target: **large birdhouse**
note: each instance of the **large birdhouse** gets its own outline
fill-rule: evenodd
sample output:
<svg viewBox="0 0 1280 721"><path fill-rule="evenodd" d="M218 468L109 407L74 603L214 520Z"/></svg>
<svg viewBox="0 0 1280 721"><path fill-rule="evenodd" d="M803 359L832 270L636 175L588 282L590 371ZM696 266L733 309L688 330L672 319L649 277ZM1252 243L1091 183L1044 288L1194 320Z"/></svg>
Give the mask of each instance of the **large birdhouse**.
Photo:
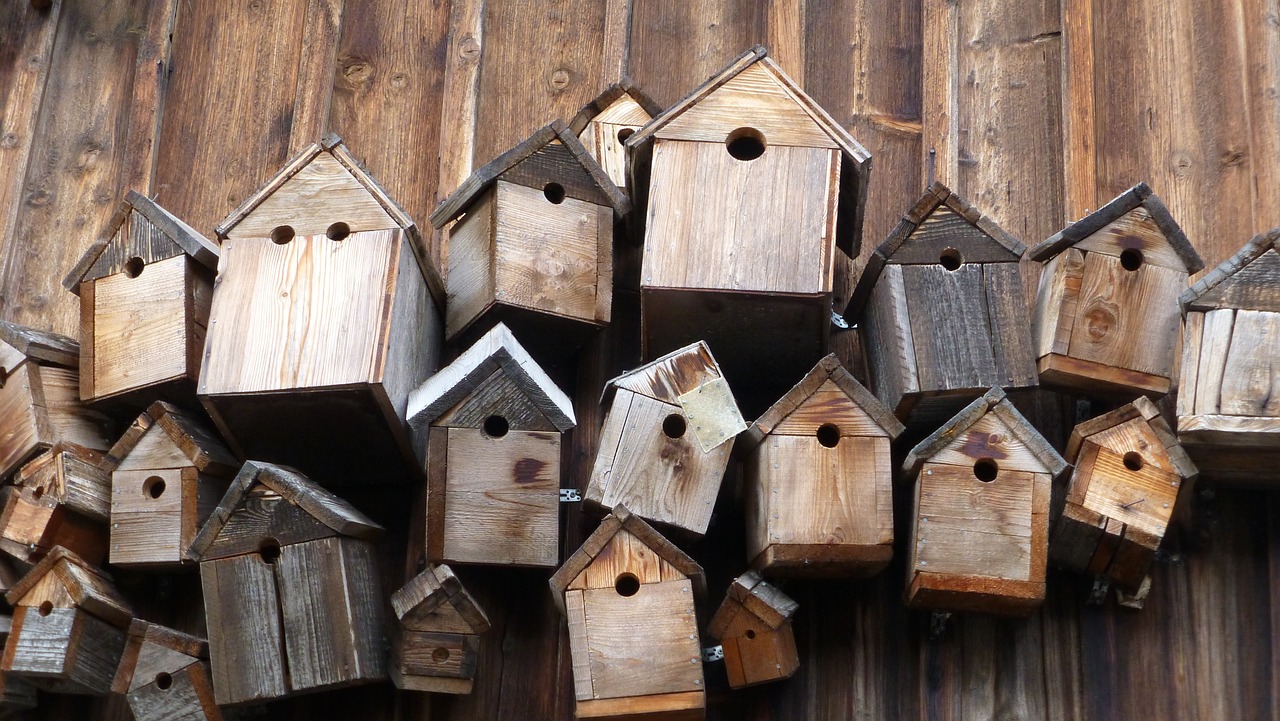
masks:
<svg viewBox="0 0 1280 721"><path fill-rule="evenodd" d="M632 84L628 78L612 85L581 109L568 123L568 130L575 135L613 183L626 193L628 187L625 141L662 111L660 106Z"/></svg>
<svg viewBox="0 0 1280 721"><path fill-rule="evenodd" d="M175 566L197 560L190 553L191 542L222 497L240 465L219 438L192 415L162 401L157 401L138 417L109 453L116 465L111 474L111 507L110 564L120 566Z"/></svg>
<svg viewBox="0 0 1280 721"><path fill-rule="evenodd" d="M681 719L701 719L706 705L695 602L706 594L702 567L640 519L619 505L550 579L554 601L568 621L577 719L607 717Z"/></svg>
<svg viewBox="0 0 1280 721"><path fill-rule="evenodd" d="M865 577L883 570L892 556L893 530L891 442L904 430L900 422L840 364L835 355L828 355L742 435L738 442L743 461L748 561L761 573Z"/></svg>
<svg viewBox="0 0 1280 721"><path fill-rule="evenodd" d="M219 250L217 245L143 195L131 190L112 220L103 238L91 246L62 284L80 297L80 398L86 402L125 397L146 403L143 397L167 396L182 401L194 401L208 323Z"/></svg>
<svg viewBox="0 0 1280 721"><path fill-rule="evenodd" d="M631 191L645 214L644 252L641 273L643 340L646 357L654 357L697 340L705 340L720 358L734 384L779 386L774 398L828 351L836 253L857 257L871 156L757 45L629 137L626 143L632 155Z"/></svg>
<svg viewBox="0 0 1280 721"><path fill-rule="evenodd" d="M1076 426L1070 437L1065 455L1074 466L1063 509L1050 537L1050 559L1068 568L1108 579L1133 592L1139 588L1163 538L1183 488L1194 480L1198 472L1153 403L1141 395L1133 402Z"/></svg>
<svg viewBox="0 0 1280 721"><path fill-rule="evenodd" d="M907 602L910 607L947 611L967 611L1025 617L1034 612L1044 599L1051 484L1067 467L1066 462L1014 407L1000 389L992 388L910 451L902 468L915 487L909 548Z"/></svg>
<svg viewBox="0 0 1280 721"><path fill-rule="evenodd" d="M389 669L392 680L398 689L440 693L467 694L471 692L480 649L480 636L490 628L488 618L447 565L431 565L391 596L391 603L397 622Z"/></svg>
<svg viewBox="0 0 1280 721"><path fill-rule="evenodd" d="M1015 389L1037 386L1037 371L1031 343L1030 318L1018 265L1025 246L940 183L934 183L870 257L850 302L849 317L860 319L871 377L871 391L909 426L936 427L963 405L992 387Z"/></svg>
<svg viewBox="0 0 1280 721"><path fill-rule="evenodd" d="M354 159L335 135L305 149L222 223L217 232L223 244L199 386L200 401L239 455L295 465L329 483L387 483L419 478L404 417L408 394L437 369L441 340L442 288L416 225Z"/></svg>
<svg viewBox="0 0 1280 721"><path fill-rule="evenodd" d="M610 381L605 388L606 399L612 398L600 436L599 448L584 499L597 508L612 509L622 504L643 518L697 535L705 534L730 456L733 438L747 428L727 382L706 344L699 341Z"/></svg>
<svg viewBox="0 0 1280 721"><path fill-rule="evenodd" d="M726 597L708 625L708 634L720 641L723 651L726 673L730 687L738 688L790 678L800 666L791 619L799 605L774 585L770 584L753 571L748 571L731 582Z"/></svg>
<svg viewBox="0 0 1280 721"><path fill-rule="evenodd" d="M223 714L216 704L208 666L208 644L202 639L140 619L134 619L129 627L127 641L113 684L112 691L125 696L136 721L168 721L175 718L190 721L222 721Z"/></svg>
<svg viewBox="0 0 1280 721"><path fill-rule="evenodd" d="M1163 395L1170 390L1175 370L1180 320L1176 299L1186 288L1188 275L1203 269L1203 262L1161 201L1145 183L1140 183L1089 215L1032 248L1027 257L1043 264L1032 329L1041 383L1086 394L1110 396Z"/></svg>
<svg viewBox="0 0 1280 721"><path fill-rule="evenodd" d="M102 453L70 444L60 444L39 455L21 468L14 476L14 485L4 490L5 499L0 517L0 549L24 563L36 563L56 545L72 551L91 564L105 561L108 544L108 528L110 504L110 472L104 468L111 462Z"/></svg>
<svg viewBox="0 0 1280 721"><path fill-rule="evenodd" d="M412 393L407 409L418 446L424 446L427 472L426 521L426 552L430 562L555 567L559 560L559 494L561 471L561 435L575 425L572 402L547 376L501 322L462 355Z"/></svg>
<svg viewBox="0 0 1280 721"><path fill-rule="evenodd" d="M102 695L110 691L115 673L123 651L132 614L107 575L66 549L56 547L9 591L5 598L14 606L13 625L0 662L0 671L24 677L42 690L56 693Z"/></svg>
<svg viewBox="0 0 1280 721"><path fill-rule="evenodd" d="M344 687L386 678L386 641L378 559L374 541L384 530L350 505L289 468L251 461L245 464L192 546L191 554L199 559L216 702L221 706L268 700L299 692Z"/></svg>

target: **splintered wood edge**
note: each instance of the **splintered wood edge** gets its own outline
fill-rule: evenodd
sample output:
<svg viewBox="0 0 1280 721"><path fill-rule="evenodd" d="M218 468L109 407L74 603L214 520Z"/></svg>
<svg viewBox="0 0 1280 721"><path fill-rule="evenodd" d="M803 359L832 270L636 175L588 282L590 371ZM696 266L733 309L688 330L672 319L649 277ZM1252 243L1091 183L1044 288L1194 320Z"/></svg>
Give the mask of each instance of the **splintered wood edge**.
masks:
<svg viewBox="0 0 1280 721"><path fill-rule="evenodd" d="M0 321L0 339L28 358L37 361L74 369L79 367L80 346L74 339L57 333L47 332L5 321Z"/></svg>
<svg viewBox="0 0 1280 721"><path fill-rule="evenodd" d="M1179 304L1183 314L1190 310L1201 310L1194 305L1200 298L1265 253L1280 244L1280 226L1254 236L1234 254L1204 275L1179 296Z"/></svg>

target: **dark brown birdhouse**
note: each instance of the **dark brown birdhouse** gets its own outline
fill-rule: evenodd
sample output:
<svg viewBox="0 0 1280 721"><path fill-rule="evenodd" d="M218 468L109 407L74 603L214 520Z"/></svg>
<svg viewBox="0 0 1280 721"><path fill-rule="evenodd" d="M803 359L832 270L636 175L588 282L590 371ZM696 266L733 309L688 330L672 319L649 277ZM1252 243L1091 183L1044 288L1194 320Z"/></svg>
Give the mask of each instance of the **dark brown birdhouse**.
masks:
<svg viewBox="0 0 1280 721"><path fill-rule="evenodd" d="M37 707L37 688L25 678L17 674L0 672L0 716L17 712L30 710ZM6 644L12 628L12 617L4 614L0 619L0 645Z"/></svg>
<svg viewBox="0 0 1280 721"><path fill-rule="evenodd" d="M569 131L577 137L591 157L595 159L612 182L625 193L628 188L625 141L661 111L661 107L626 79L612 85L581 109L568 124Z"/></svg>
<svg viewBox="0 0 1280 721"><path fill-rule="evenodd" d="M219 255L218 246L143 195L131 190L100 240L93 244L62 283L66 288L80 297L80 398L85 402L124 397L143 402L158 395L194 402Z"/></svg>
<svg viewBox="0 0 1280 721"><path fill-rule="evenodd" d="M1012 405L1000 389L993 388L912 449L903 466L904 474L914 482L913 526L909 545L907 603L910 607L948 611L967 611L1025 617L1036 611L1044 599L1051 484L1068 464Z"/></svg>
<svg viewBox="0 0 1280 721"><path fill-rule="evenodd" d="M386 678L386 640L379 565L374 541L384 530L350 505L290 468L250 461L245 464L193 544L191 554L199 559L216 702L224 706L268 700L299 692L344 687Z"/></svg>
<svg viewBox="0 0 1280 721"><path fill-rule="evenodd" d="M1131 397L1140 393L1157 397L1168 392L1173 381L1180 320L1176 300L1186 288L1188 275L1202 269L1204 264L1167 209L1145 183L1140 183L1089 215L1032 248L1027 257L1043 264L1033 322L1033 333L1041 384L1092 395Z"/></svg>
<svg viewBox="0 0 1280 721"><path fill-rule="evenodd" d="M99 563L105 560L108 544L108 525L110 514L110 459L100 452L69 444L58 444L25 464L14 477L14 486L4 489L5 499L0 517L0 549L24 563L37 563L52 547L61 546L72 551L90 563Z"/></svg>
<svg viewBox="0 0 1280 721"><path fill-rule="evenodd" d="M904 427L872 394L854 379L833 354L828 356L757 420L737 441L742 452L748 560L753 568L767 574L863 577L880 572L891 560L893 538L892 475L891 443Z"/></svg>
<svg viewBox="0 0 1280 721"><path fill-rule="evenodd" d="M187 721L222 721L223 714L216 704L208 667L208 644L202 639L140 619L134 619L129 628L125 647L111 690L125 696L136 721L168 721L172 719Z"/></svg>
<svg viewBox="0 0 1280 721"><path fill-rule="evenodd" d="M404 416L408 394L434 372L439 361L443 291L416 225L354 159L335 135L305 149L222 223L217 232L223 242L198 392L205 407L233 449L244 456L292 464L328 483L389 483L421 478L421 470L414 461Z"/></svg>
<svg viewBox="0 0 1280 721"><path fill-rule="evenodd" d="M748 571L730 584L726 597L708 625L708 634L719 640L723 648L725 667L730 687L737 688L790 678L800 666L791 620L798 607L796 602L752 571Z"/></svg>
<svg viewBox="0 0 1280 721"><path fill-rule="evenodd" d="M398 689L439 693L467 694L471 692L477 667L481 637L490 627L487 617L447 565L431 565L391 596L391 605L398 621L389 668L392 680Z"/></svg>
<svg viewBox="0 0 1280 721"><path fill-rule="evenodd" d="M1199 474L1158 410L1147 398L1139 396L1135 401L1074 427L1067 446L1066 457L1074 466L1063 511L1055 525L1050 540L1050 559L1070 569L1109 579L1130 592L1139 589L1166 531L1183 488Z"/></svg>
<svg viewBox="0 0 1280 721"><path fill-rule="evenodd" d="M940 183L934 183L870 257L849 305L849 317L860 319L871 377L871 391L910 427L933 428L991 387L1014 389L1037 386L1037 373L1030 332L1030 317L1018 265L1025 246Z"/></svg>
<svg viewBox="0 0 1280 721"><path fill-rule="evenodd" d="M706 595L702 567L641 520L619 505L549 580L555 603L568 620L577 718L620 717L624 718L701 719L706 704L694 601Z"/></svg>
<svg viewBox="0 0 1280 721"><path fill-rule="evenodd" d="M605 388L606 401L613 397L601 431L599 448L584 499L596 508L612 509L622 504L643 518L698 535L705 534L730 456L734 436L747 429L730 389L707 345L699 341L610 381Z"/></svg>
<svg viewBox="0 0 1280 721"><path fill-rule="evenodd" d="M553 567L559 562L559 493L561 473L561 435L575 425L572 402L548 377L501 322L475 344L411 394L407 412L419 446L424 445L427 471L426 530L427 560L434 562Z"/></svg>

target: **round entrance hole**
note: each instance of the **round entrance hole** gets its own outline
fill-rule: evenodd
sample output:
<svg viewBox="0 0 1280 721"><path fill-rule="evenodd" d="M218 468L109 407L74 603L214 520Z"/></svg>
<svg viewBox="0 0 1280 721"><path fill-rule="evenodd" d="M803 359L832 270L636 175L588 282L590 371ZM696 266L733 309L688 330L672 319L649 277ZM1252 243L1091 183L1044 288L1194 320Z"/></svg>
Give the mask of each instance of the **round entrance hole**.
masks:
<svg viewBox="0 0 1280 721"><path fill-rule="evenodd" d="M633 596L639 591L640 583L638 577L630 573L623 573L618 576L615 582L615 590L620 596L627 597Z"/></svg>
<svg viewBox="0 0 1280 721"><path fill-rule="evenodd" d="M546 199L553 204L560 204L565 200L566 194L564 187L558 183L552 182L546 184L543 189L543 193Z"/></svg>
<svg viewBox="0 0 1280 721"><path fill-rule="evenodd" d="M939 258L939 262L945 270L954 272L960 268L963 263L963 259L960 253L957 249L949 247L943 250Z"/></svg>
<svg viewBox="0 0 1280 721"><path fill-rule="evenodd" d="M283 245L288 243L293 240L295 236L295 232L292 226L286 225L276 226L270 234L271 241L278 245Z"/></svg>
<svg viewBox="0 0 1280 721"><path fill-rule="evenodd" d="M276 539L267 537L261 542L258 552L263 562L269 565L274 565L279 559L281 552L281 548L279 543Z"/></svg>
<svg viewBox="0 0 1280 721"><path fill-rule="evenodd" d="M349 225L344 222L335 222L326 228L326 237L331 240L335 241L339 241L343 240L349 236L351 232Z"/></svg>
<svg viewBox="0 0 1280 721"><path fill-rule="evenodd" d="M744 634L746 638L750 640L755 639L756 635L755 631L751 629L747 629Z"/></svg>
<svg viewBox="0 0 1280 721"><path fill-rule="evenodd" d="M162 690L167 690L172 686L173 680L171 675L167 673L161 672L156 675L155 680L156 687Z"/></svg>
<svg viewBox="0 0 1280 721"><path fill-rule="evenodd" d="M758 130L748 127L734 129L726 138L726 147L729 154L736 159L742 161L750 161L758 158L765 152L766 146L764 135Z"/></svg>
<svg viewBox="0 0 1280 721"><path fill-rule="evenodd" d="M828 448L836 447L840 439L840 430L838 426L834 424L827 423L818 427L816 434L819 444Z"/></svg>
<svg viewBox="0 0 1280 721"><path fill-rule="evenodd" d="M130 278L136 278L143 272L145 265L144 261L139 257L132 257L125 263L124 270L125 275Z"/></svg>
<svg viewBox="0 0 1280 721"><path fill-rule="evenodd" d="M978 480L984 482L990 482L995 480L998 474L998 465L993 459L987 458L976 461L973 468L973 473Z"/></svg>
<svg viewBox="0 0 1280 721"><path fill-rule="evenodd" d="M1126 249L1120 253L1120 261L1122 268L1128 271L1136 271L1141 267L1144 261L1144 257L1141 251L1136 249Z"/></svg>
<svg viewBox="0 0 1280 721"><path fill-rule="evenodd" d="M434 662L441 663L447 662L450 656L450 652L447 648L439 647L434 649L431 655Z"/></svg>
<svg viewBox="0 0 1280 721"><path fill-rule="evenodd" d="M50 615L53 609L53 604L49 601L44 601L39 606L37 610L38 614L42 617L46 617Z"/></svg>
<svg viewBox="0 0 1280 721"><path fill-rule="evenodd" d="M687 429L687 425L683 416L676 413L672 413L665 418L662 425L663 432L667 437L675 439L680 438L684 435Z"/></svg>
<svg viewBox="0 0 1280 721"><path fill-rule="evenodd" d="M506 418L500 415L491 415L486 418L483 425L483 429L486 434L491 437L498 438L505 436L509 430L509 423Z"/></svg>
<svg viewBox="0 0 1280 721"><path fill-rule="evenodd" d="M634 133L635 129L628 127L620 129L617 133L617 139L621 142L625 143Z"/></svg>
<svg viewBox="0 0 1280 721"><path fill-rule="evenodd" d="M1144 460L1139 453L1131 451L1124 454L1122 461L1124 466L1131 471L1140 471L1144 466Z"/></svg>
<svg viewBox="0 0 1280 721"><path fill-rule="evenodd" d="M145 480L143 489L146 496L153 499L158 499L162 496L166 489L166 484L163 478L156 476L151 476Z"/></svg>

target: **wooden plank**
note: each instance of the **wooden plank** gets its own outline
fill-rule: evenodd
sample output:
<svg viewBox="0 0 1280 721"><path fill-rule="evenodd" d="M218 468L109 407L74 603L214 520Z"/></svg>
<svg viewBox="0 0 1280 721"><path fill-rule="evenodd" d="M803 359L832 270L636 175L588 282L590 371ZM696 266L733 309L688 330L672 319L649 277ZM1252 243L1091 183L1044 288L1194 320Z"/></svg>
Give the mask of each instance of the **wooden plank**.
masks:
<svg viewBox="0 0 1280 721"><path fill-rule="evenodd" d="M914 545L913 571L939 575L981 575L1020 581L1037 580L1032 577L1033 493L1035 474L1018 471L1001 471L994 481L985 483L975 478L971 469L941 466L930 463L922 468Z"/></svg>
<svg viewBox="0 0 1280 721"><path fill-rule="evenodd" d="M612 588L587 590L583 592L594 699L605 699L702 690L702 675L691 584L687 579L642 585L634 595L622 596Z"/></svg>
<svg viewBox="0 0 1280 721"><path fill-rule="evenodd" d="M442 122L439 135L439 167L435 203L444 202L471 174L475 152L474 146L482 53L484 0L460 0L452 3L448 23L448 44L445 56L441 107L442 117L456 118L455 122ZM448 268L447 246L442 231L432 233L431 248L441 269Z"/></svg>
<svg viewBox="0 0 1280 721"><path fill-rule="evenodd" d="M768 39L767 16L764 8L722 0L703 0L696 3L666 6L662 4L635 3L632 10L630 52L627 68L634 81L663 108L673 105L709 77L720 71L747 48Z"/></svg>
<svg viewBox="0 0 1280 721"><path fill-rule="evenodd" d="M569 584L569 588L577 590L596 589L614 589L619 578L625 574L633 575L641 584L654 583L679 578L679 571L667 561L659 556L641 540L626 530L622 530L612 537L592 560L590 565Z"/></svg>
<svg viewBox="0 0 1280 721"><path fill-rule="evenodd" d="M496 250L494 246L496 199L496 191L490 191L472 204L464 218L452 226L450 233L450 252L448 258L448 272L446 312L446 332L451 339L471 323L496 300Z"/></svg>
<svg viewBox="0 0 1280 721"><path fill-rule="evenodd" d="M220 705L275 698L286 694L289 688L286 672L285 648L279 612L278 594L273 569L255 554L201 562L201 577L208 627L213 630L209 637L211 670L216 701Z"/></svg>
<svg viewBox="0 0 1280 721"><path fill-rule="evenodd" d="M865 322L869 365L873 370L872 379L875 395L900 417L905 416L901 403L904 398L920 391L920 375L909 312L902 266L887 265L872 293L872 297Z"/></svg>
<svg viewBox="0 0 1280 721"><path fill-rule="evenodd" d="M1280 417L1280 366L1270 349L1274 349L1280 337L1280 313L1241 310L1236 313L1229 346L1226 350L1219 401L1220 412L1225 415L1264 417ZM1225 350L1219 347L1216 353L1223 354Z"/></svg>
<svg viewBox="0 0 1280 721"><path fill-rule="evenodd" d="M575 698L580 701L593 699L594 695L587 632L585 609L583 597L584 592L580 590L571 590L565 592L564 601L568 624Z"/></svg>
<svg viewBox="0 0 1280 721"><path fill-rule="evenodd" d="M1230 308L1261 311L1280 312L1280 295L1276 291L1276 286L1280 279L1280 254L1272 248L1237 270L1232 275L1198 297L1193 305L1199 309Z"/></svg>
<svg viewBox="0 0 1280 721"><path fill-rule="evenodd" d="M1061 97L1065 220L1080 219L1100 205L1097 186L1098 172L1097 168L1095 95L1097 78L1095 71L1094 4L1090 2L1068 3L1062 7L1062 90Z"/></svg>
<svg viewBox="0 0 1280 721"><path fill-rule="evenodd" d="M951 272L940 266L915 265L904 267L903 277L921 390L983 389L1000 384L989 323L982 265L966 264Z"/></svg>
<svg viewBox="0 0 1280 721"><path fill-rule="evenodd" d="M287 147L289 153L297 153L324 135L327 129L334 86L332 80L345 8L345 0L308 0L298 56L297 85L293 106L289 141Z"/></svg>
<svg viewBox="0 0 1280 721"><path fill-rule="evenodd" d="M151 683L129 692L128 697L129 706L137 721L148 721L162 719L201 721L205 719L216 719L221 715L212 699L212 689L203 664L193 663L175 673L168 673L163 682L152 676Z"/></svg>
<svg viewBox="0 0 1280 721"><path fill-rule="evenodd" d="M997 385L1007 389L1034 386L1038 384L1033 345L1030 329L1030 319L1018 265L1013 263L983 265L983 280L985 285L996 370Z"/></svg>
<svg viewBox="0 0 1280 721"><path fill-rule="evenodd" d="M189 295L188 284L192 271L186 255L180 254L175 257L146 265L142 273L134 277L122 273L94 281L94 346L93 385L95 397L106 397L188 375L187 354L189 320L186 316L184 299Z"/></svg>
<svg viewBox="0 0 1280 721"><path fill-rule="evenodd" d="M1220 412L1222 391L1227 358L1231 343L1236 312L1228 309L1210 311L1204 315L1203 329L1199 346L1200 358L1196 365L1198 369L1195 402L1195 414L1216 414Z"/></svg>

